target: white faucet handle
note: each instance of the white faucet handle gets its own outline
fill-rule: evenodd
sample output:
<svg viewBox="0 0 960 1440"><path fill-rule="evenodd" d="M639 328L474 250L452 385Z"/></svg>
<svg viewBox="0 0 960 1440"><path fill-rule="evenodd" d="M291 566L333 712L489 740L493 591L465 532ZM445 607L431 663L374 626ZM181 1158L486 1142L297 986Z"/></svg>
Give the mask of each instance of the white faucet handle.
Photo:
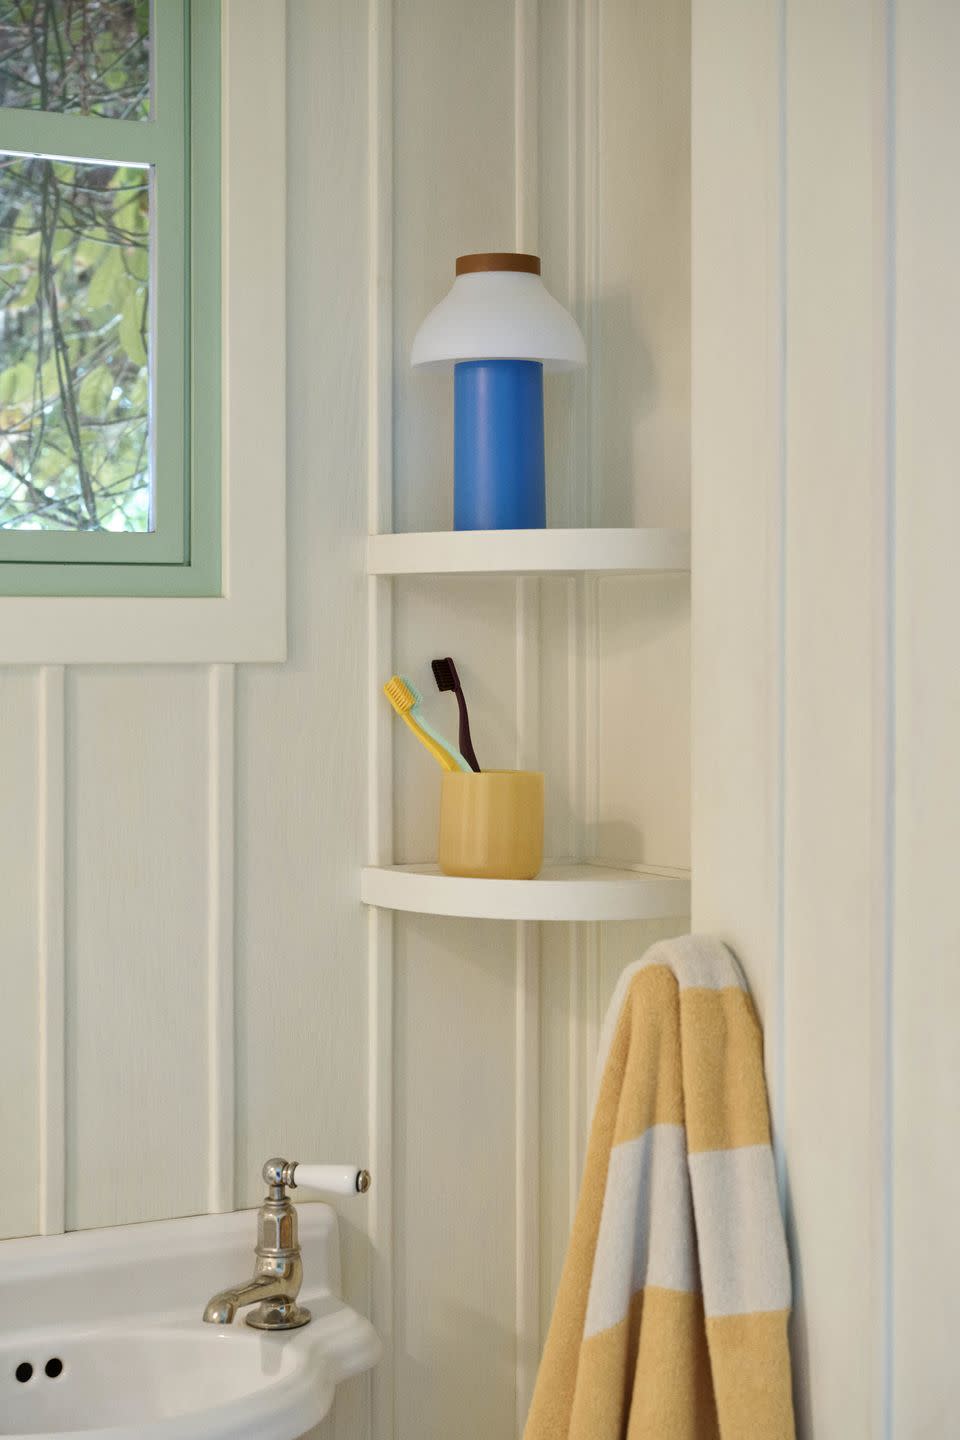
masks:
<svg viewBox="0 0 960 1440"><path fill-rule="evenodd" d="M289 1168L290 1179L286 1182L293 1188L304 1188L332 1195L350 1195L366 1192L371 1186L370 1172L353 1164L302 1164L295 1161Z"/></svg>

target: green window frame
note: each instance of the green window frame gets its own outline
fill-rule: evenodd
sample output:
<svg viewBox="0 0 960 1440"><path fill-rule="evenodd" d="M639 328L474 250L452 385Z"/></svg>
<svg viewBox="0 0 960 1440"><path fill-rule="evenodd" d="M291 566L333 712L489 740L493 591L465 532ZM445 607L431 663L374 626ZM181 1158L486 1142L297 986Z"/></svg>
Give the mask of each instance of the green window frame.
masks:
<svg viewBox="0 0 960 1440"><path fill-rule="evenodd" d="M0 594L28 596L210 596L220 594L221 387L220 382L220 0L154 0L151 9L151 101L148 119L122 119L0 107L0 151L74 161L150 167L150 434L154 529L143 533L0 530Z"/></svg>

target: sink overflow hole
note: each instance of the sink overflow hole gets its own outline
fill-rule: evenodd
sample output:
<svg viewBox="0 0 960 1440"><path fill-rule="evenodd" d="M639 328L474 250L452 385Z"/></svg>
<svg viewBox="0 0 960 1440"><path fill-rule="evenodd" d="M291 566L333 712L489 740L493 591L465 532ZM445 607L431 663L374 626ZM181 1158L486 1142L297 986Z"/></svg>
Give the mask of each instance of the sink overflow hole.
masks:
<svg viewBox="0 0 960 1440"><path fill-rule="evenodd" d="M52 1379L58 1378L63 1372L63 1361L58 1357L51 1357L45 1364L44 1369L46 1376ZM32 1363L24 1361L16 1367L15 1378L19 1383L25 1384L33 1378L34 1370Z"/></svg>

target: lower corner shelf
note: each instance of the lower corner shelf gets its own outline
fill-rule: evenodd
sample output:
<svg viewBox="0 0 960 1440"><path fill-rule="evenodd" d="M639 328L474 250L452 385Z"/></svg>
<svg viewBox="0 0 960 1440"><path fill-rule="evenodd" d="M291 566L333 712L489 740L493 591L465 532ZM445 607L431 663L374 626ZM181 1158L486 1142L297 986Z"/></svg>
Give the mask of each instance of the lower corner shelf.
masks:
<svg viewBox="0 0 960 1440"><path fill-rule="evenodd" d="M434 863L364 868L361 879L361 900L370 905L407 912L516 921L590 921L650 919L685 915L689 911L690 881L685 872L653 869L621 869L589 863L549 861L535 880L495 880L444 876Z"/></svg>

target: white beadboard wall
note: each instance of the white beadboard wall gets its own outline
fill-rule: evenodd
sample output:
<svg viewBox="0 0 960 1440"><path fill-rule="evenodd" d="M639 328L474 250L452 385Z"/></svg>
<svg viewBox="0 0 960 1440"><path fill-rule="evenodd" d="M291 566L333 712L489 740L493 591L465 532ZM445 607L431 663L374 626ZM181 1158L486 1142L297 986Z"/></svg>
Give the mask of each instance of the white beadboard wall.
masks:
<svg viewBox="0 0 960 1440"><path fill-rule="evenodd" d="M581 317L594 361L586 377L548 382L552 522L685 524L691 476L688 269L693 269L694 784L688 782L688 608L680 579L516 582L492 577L396 582L390 623L396 664L426 682L434 652L462 661L482 759L541 763L550 773L549 849L684 866L693 813L694 924L728 934L744 959L765 1020L771 1096L795 1262L797 1403L804 1440L941 1440L960 1408L951 1341L958 1328L957 1010L960 940L950 868L958 848L956 466L950 443L960 360L960 192L956 162L960 13L935 0L847 0L830 8L759 0L693 5L692 39L684 6L625 0L291 0L289 7L289 660L282 666L7 669L0 676L6 759L0 850L8 882L0 1024L0 1137L19 1179L0 1188L0 1234L116 1223L255 1202L257 1165L271 1150L372 1159L376 1192L342 1208L349 1294L374 1315L388 1348L374 1378L345 1387L326 1432L339 1440L511 1435L519 1430L567 1236L586 1124L586 1088L601 1010L621 967L683 916L646 926L525 927L361 913L356 874L367 853L367 583L360 570L372 488L399 529L450 523L450 386L405 365L414 325L446 287L460 249L526 245L543 253L547 282ZM391 846L398 860L431 854L436 778L401 734L393 757Z"/></svg>
<svg viewBox="0 0 960 1440"><path fill-rule="evenodd" d="M960 935L952 878L960 833L956 536L960 525L954 433L960 353L960 179L955 144L960 112L960 9L934 0L849 0L830 6L743 1L693 5L693 308L694 926L720 930L737 945L764 1010L771 1093L791 1235L796 1295L793 1340L800 1435L818 1440L933 1440L956 1430L960 1385L951 1347L960 1322L959 1166L955 1144L960 1053L956 1040Z"/></svg>
<svg viewBox="0 0 960 1440"><path fill-rule="evenodd" d="M345 1440L517 1434L522 1424L567 1236L585 1135L587 1087L600 1017L619 970L659 935L688 928L684 916L644 925L536 927L363 913L357 876L368 850L366 715L368 590L361 543L371 517L402 530L451 524L451 383L411 373L406 359L415 325L451 283L454 257L464 250L527 248L543 253L546 283L582 320L593 360L586 378L548 380L549 512L552 524L689 524L689 17L686 5L652 0L290 0L288 7L288 490L289 660L280 666L51 667L0 671L0 712L7 744L0 852L8 881L0 1036L0 1139L19 1179L0 1188L0 1235L117 1224L256 1203L259 1165L269 1153L371 1160L375 1192L342 1208L348 1294L373 1316L388 1344L375 1376L346 1386L323 1433ZM432 655L453 653L463 673L482 761L542 765L549 774L548 850L681 868L689 863L689 594L682 577L523 581L494 577L398 580L388 612L396 663L428 691ZM398 861L432 856L438 779L404 733L394 745L392 851ZM453 729L453 706L438 697L433 708Z"/></svg>

